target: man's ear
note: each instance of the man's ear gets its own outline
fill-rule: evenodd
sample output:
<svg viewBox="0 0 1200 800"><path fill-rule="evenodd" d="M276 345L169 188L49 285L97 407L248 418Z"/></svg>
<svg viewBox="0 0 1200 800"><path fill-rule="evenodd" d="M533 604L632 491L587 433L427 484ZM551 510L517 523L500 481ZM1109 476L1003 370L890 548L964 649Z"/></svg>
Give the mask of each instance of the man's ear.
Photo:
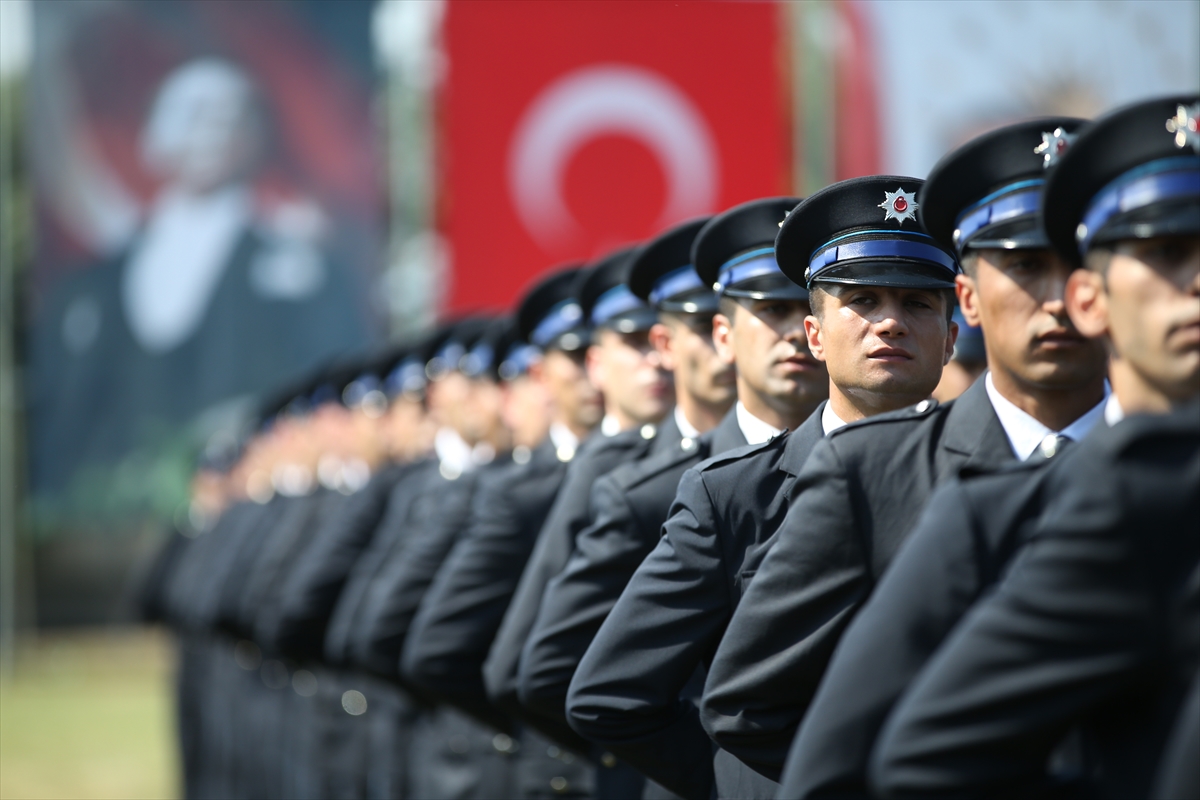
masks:
<svg viewBox="0 0 1200 800"><path fill-rule="evenodd" d="M1108 319L1107 296L1104 290L1104 277L1092 269L1081 268L1073 271L1068 278L1065 293L1065 304L1069 315L1077 330L1086 337L1093 338L1108 334Z"/></svg>
<svg viewBox="0 0 1200 800"><path fill-rule="evenodd" d="M949 321L946 342L946 349L944 355L943 366L947 365L953 357L955 344L960 331L958 323L953 321Z"/></svg>
<svg viewBox="0 0 1200 800"><path fill-rule="evenodd" d="M724 313L716 313L713 318L713 343L718 356L727 364L735 364L735 352L732 340L733 332L733 323Z"/></svg>
<svg viewBox="0 0 1200 800"><path fill-rule="evenodd" d="M527 371L531 380L538 383L544 383L545 379L545 368L542 358L535 358L529 365Z"/></svg>
<svg viewBox="0 0 1200 800"><path fill-rule="evenodd" d="M676 364L674 348L674 335L671 327L661 322L652 326L648 332L648 338L651 345L658 352L662 367L667 370L674 371Z"/></svg>
<svg viewBox="0 0 1200 800"><path fill-rule="evenodd" d="M955 277L955 290L960 309L965 320L971 325L977 328L980 324L979 301L976 279L961 273Z"/></svg>
<svg viewBox="0 0 1200 800"><path fill-rule="evenodd" d="M822 362L826 361L822 339L823 333L820 320L814 315L810 314L805 318L804 323L806 337L809 349L814 358Z"/></svg>
<svg viewBox="0 0 1200 800"><path fill-rule="evenodd" d="M603 361L600 351L600 345L590 345L586 352L585 363L585 367L589 381L595 387L602 392L604 391L604 381L605 373Z"/></svg>

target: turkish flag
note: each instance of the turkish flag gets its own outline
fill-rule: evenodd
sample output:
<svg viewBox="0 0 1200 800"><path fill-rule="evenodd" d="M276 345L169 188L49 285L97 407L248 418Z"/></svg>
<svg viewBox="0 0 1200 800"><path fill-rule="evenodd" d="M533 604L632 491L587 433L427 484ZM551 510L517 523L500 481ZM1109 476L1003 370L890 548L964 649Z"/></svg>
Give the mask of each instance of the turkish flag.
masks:
<svg viewBox="0 0 1200 800"><path fill-rule="evenodd" d="M438 96L440 187L438 225L449 243L452 267L447 296L448 312L507 307L536 274L559 262L591 259L621 244L643 240L684 219L720 211L752 198L784 194L790 189L789 105L785 9L769 2L587 2L458 0L448 4L442 36L449 67Z"/></svg>

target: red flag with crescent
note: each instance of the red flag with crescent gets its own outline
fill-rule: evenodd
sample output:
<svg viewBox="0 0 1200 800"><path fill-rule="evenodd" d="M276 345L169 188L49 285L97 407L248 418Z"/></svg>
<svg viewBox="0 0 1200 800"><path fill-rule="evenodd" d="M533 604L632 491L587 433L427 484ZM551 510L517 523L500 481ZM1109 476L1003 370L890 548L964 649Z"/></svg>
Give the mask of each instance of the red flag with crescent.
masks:
<svg viewBox="0 0 1200 800"><path fill-rule="evenodd" d="M440 229L448 240L451 264L447 311L507 307L531 278L557 262L593 257L622 244L643 240L684 219L714 213L745 200L788 192L791 168L785 13L780 4L703 2L547 2L520 0L508 2L449 2L443 32L448 68L439 97Z"/></svg>

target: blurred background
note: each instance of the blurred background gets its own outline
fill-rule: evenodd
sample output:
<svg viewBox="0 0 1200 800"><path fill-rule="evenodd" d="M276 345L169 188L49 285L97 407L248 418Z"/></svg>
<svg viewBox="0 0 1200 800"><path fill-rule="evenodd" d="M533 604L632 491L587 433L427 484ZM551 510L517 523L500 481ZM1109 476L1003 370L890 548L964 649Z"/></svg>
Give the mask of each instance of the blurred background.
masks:
<svg viewBox="0 0 1200 800"><path fill-rule="evenodd" d="M450 314L506 307L531 278L551 266L650 236L679 221L764 195L808 194L835 180L876 172L923 176L945 151L989 128L1042 113L1090 116L1147 95L1196 90L1200 80L1200 3L1189 0L1119 2L975 0L969 3L852 0L546 3L532 0L0 0L0 708L0 797L167 797L179 793L169 694L171 649L164 633L135 626L132 599L140 573L166 533L190 523L189 483L196 460L234 447L261 396L332 357L415 336Z"/></svg>

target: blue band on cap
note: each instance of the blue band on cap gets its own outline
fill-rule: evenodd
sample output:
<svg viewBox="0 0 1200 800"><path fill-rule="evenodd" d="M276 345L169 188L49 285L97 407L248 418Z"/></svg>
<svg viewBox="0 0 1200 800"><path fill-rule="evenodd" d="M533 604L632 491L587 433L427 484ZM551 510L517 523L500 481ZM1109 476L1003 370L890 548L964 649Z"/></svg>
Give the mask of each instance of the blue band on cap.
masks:
<svg viewBox="0 0 1200 800"><path fill-rule="evenodd" d="M1040 187L1044 181L1037 179L1014 184L979 201L960 214L956 222L956 245L961 249L972 235L986 226L1037 213L1041 206L1041 196ZM994 199L1000 194L1004 194L998 199Z"/></svg>
<svg viewBox="0 0 1200 800"><path fill-rule="evenodd" d="M535 327L529 338L531 342L539 347L545 347L558 336L579 325L582 318L582 311L578 303L573 299L566 299L553 306L543 319Z"/></svg>
<svg viewBox="0 0 1200 800"><path fill-rule="evenodd" d="M776 274L783 275L775 259L775 252L773 247L764 247L744 253L722 265L718 271L718 291L723 291L741 282L762 276Z"/></svg>
<svg viewBox="0 0 1200 800"><path fill-rule="evenodd" d="M425 364L419 359L410 357L401 362L387 377L384 382L386 391L391 397L405 392L420 391L426 385Z"/></svg>
<svg viewBox="0 0 1200 800"><path fill-rule="evenodd" d="M669 272L662 276L656 281L649 295L649 300L652 305L658 305L664 301L684 293L704 288L703 283L693 266L689 264Z"/></svg>
<svg viewBox="0 0 1200 800"><path fill-rule="evenodd" d="M490 369L494 361L495 354L493 346L489 343L484 342L479 344L463 357L460 363L460 370L469 377L476 377Z"/></svg>
<svg viewBox="0 0 1200 800"><path fill-rule="evenodd" d="M866 258L902 258L935 264L948 270L953 276L959 271L955 260L940 248L927 242L896 238L881 239L853 242L841 245L828 246L844 238L866 234L886 233L895 238L897 231L858 231L832 240L810 260L808 282L816 279L820 272L840 262ZM925 234L907 234L929 240Z"/></svg>
<svg viewBox="0 0 1200 800"><path fill-rule="evenodd" d="M1076 237L1081 255L1085 255L1095 234L1115 215L1147 206L1162 200L1188 196L1200 196L1200 158L1188 157L1174 157L1148 163L1128 171L1111 182L1092 199L1076 232Z"/></svg>
<svg viewBox="0 0 1200 800"><path fill-rule="evenodd" d="M604 292L598 299L592 310L591 321L593 325L601 325L619 315L640 308L646 308L645 304L624 284L619 284Z"/></svg>
<svg viewBox="0 0 1200 800"><path fill-rule="evenodd" d="M541 349L531 344L517 343L510 347L499 368L501 378L508 380L518 377L527 373L530 367L541 355Z"/></svg>

